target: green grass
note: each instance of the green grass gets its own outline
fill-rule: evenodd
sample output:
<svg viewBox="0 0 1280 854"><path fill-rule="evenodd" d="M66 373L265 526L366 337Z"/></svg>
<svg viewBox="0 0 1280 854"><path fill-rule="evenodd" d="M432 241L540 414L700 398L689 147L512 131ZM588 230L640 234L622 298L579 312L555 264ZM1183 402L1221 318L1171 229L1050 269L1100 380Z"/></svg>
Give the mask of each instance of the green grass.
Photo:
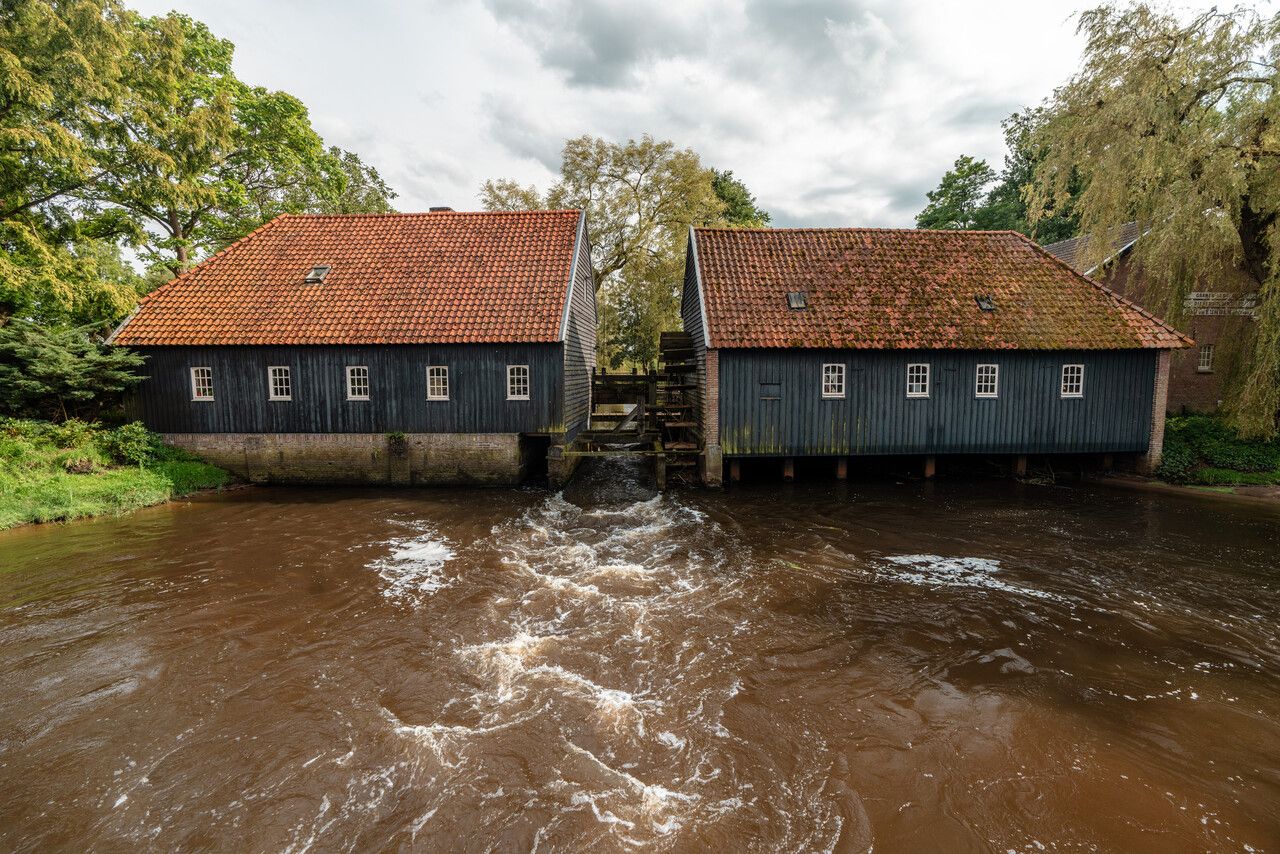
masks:
<svg viewBox="0 0 1280 854"><path fill-rule="evenodd" d="M1219 419L1208 416L1171 417L1167 423L1163 457L1157 476L1172 483L1213 486L1258 485L1280 485L1280 441L1243 440Z"/></svg>
<svg viewBox="0 0 1280 854"><path fill-rule="evenodd" d="M45 522L127 512L206 488L224 486L231 475L184 452L163 446L157 437L134 424L112 430L74 421L63 424L0 418L0 530L31 522Z"/></svg>

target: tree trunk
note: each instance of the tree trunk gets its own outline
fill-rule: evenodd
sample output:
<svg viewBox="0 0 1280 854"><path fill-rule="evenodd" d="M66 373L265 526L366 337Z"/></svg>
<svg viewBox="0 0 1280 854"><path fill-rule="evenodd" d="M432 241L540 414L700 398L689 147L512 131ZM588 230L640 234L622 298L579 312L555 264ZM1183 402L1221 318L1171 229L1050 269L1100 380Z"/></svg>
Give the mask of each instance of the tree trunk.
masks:
<svg viewBox="0 0 1280 854"><path fill-rule="evenodd" d="M1267 273L1268 260L1270 256L1269 248L1266 236L1266 231L1275 219L1275 214L1263 214L1252 207L1250 197L1245 195L1242 200L1240 225L1238 231L1242 246L1244 267L1260 286L1264 283Z"/></svg>
<svg viewBox="0 0 1280 854"><path fill-rule="evenodd" d="M182 223L176 210L170 210L168 214L168 224L171 235L177 242L176 247L177 265L173 272L179 274L187 269L189 260L188 248L183 241L185 235Z"/></svg>

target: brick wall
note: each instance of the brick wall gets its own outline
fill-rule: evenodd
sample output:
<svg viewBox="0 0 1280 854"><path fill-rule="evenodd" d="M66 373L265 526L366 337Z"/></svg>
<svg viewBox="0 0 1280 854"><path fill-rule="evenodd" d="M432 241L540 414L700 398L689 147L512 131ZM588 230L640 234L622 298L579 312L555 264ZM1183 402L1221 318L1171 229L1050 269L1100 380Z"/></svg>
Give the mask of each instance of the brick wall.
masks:
<svg viewBox="0 0 1280 854"><path fill-rule="evenodd" d="M1138 461L1138 470L1145 474L1151 474L1159 465L1162 457L1163 439L1168 402L1171 354L1171 350L1160 350L1157 360L1151 419L1151 431L1147 453L1141 456Z"/></svg>
<svg viewBox="0 0 1280 854"><path fill-rule="evenodd" d="M520 482L528 465L519 434L407 433L402 442L393 442L386 434L306 433L239 434L235 433L180 433L164 435L166 443L185 449L249 481L263 483L322 484L465 485L510 485Z"/></svg>

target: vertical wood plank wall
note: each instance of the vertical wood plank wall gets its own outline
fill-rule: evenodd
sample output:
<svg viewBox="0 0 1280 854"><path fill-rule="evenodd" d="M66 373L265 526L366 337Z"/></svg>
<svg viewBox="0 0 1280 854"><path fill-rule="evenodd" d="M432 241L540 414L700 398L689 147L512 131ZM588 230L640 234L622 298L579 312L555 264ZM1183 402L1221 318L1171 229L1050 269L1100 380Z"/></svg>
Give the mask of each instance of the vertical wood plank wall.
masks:
<svg viewBox="0 0 1280 854"><path fill-rule="evenodd" d="M135 415L154 431L173 433L373 433L390 432L491 433L558 432L563 429L563 347L558 344L241 347L182 347L137 349L148 358L144 372L148 374L134 396ZM530 367L530 400L506 400L507 364L524 364ZM347 401L345 369L349 364L369 367L370 401ZM268 366L290 366L293 391L291 401L269 401ZM449 366L450 400L427 401L426 374L428 365ZM214 401L192 401L189 369L197 365L213 368Z"/></svg>
<svg viewBox="0 0 1280 854"><path fill-rule="evenodd" d="M721 349L720 353L720 402L721 444L724 455L780 455L813 456L859 454L1144 452L1149 442L1157 350L1085 351L931 351L749 350ZM846 396L842 399L821 398L821 373L824 362L846 364ZM921 399L906 397L906 366L913 361L931 364L930 397ZM978 363L999 364L999 397L994 399L975 397L975 372ZM1065 363L1085 364L1084 398L1060 397L1061 366Z"/></svg>

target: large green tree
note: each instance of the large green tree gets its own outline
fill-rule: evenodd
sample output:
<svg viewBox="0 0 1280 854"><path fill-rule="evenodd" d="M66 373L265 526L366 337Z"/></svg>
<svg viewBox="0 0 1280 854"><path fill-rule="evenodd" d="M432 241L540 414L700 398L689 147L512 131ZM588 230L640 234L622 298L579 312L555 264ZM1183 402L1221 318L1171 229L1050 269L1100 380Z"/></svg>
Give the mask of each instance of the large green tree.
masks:
<svg viewBox="0 0 1280 854"><path fill-rule="evenodd" d="M725 222L734 227L755 228L767 227L771 222L771 215L759 206L756 198L741 180L736 178L731 170L713 170L712 189L725 206L723 217Z"/></svg>
<svg viewBox="0 0 1280 854"><path fill-rule="evenodd" d="M915 220L917 227L936 229L970 229L978 227L978 215L985 201L988 189L996 181L996 174L985 160L976 159L967 155L961 155L955 162L952 170L945 173L938 187L927 193L928 203Z"/></svg>
<svg viewBox="0 0 1280 854"><path fill-rule="evenodd" d="M128 13L112 0L8 0L0 4L0 325L15 314L47 322L68 319L74 323L116 319L126 313L137 299L137 280L109 240L115 231L111 217L91 218L76 201L76 194L107 178L116 121L125 98L125 79L134 74L142 60L128 29Z"/></svg>
<svg viewBox="0 0 1280 854"><path fill-rule="evenodd" d="M1109 228L1134 219L1149 224L1150 231L1135 246L1134 261L1148 273L1170 316L1177 318L1191 290L1217 290L1231 267L1241 266L1253 280L1259 299L1258 316L1247 334L1225 344L1240 347L1239 369L1228 377L1226 405L1237 426L1250 435L1276 435L1280 396L1280 14L1265 17L1247 8L1184 17L1143 4L1121 7L1102 6L1081 14L1079 28L1087 40L1081 69L1052 97L1046 119L1033 134L1042 155L1029 196L1033 220L1071 197L1083 231L1105 238L1089 242L1100 257Z"/></svg>
<svg viewBox="0 0 1280 854"><path fill-rule="evenodd" d="M1002 122L1006 145L1006 153L1002 169L998 175L985 161L962 155L944 176L938 188L926 194L930 202L917 218L917 227L949 229L1014 230L1033 237L1042 243L1050 243L1074 236L1079 225L1072 206L1074 195L1080 188L1079 175L1073 172L1068 192L1056 205L1032 222L1028 214L1027 194L1034 179L1035 168L1044 156L1034 137L1034 130L1045 118L1044 108L1029 108L1014 114Z"/></svg>
<svg viewBox="0 0 1280 854"><path fill-rule="evenodd" d="M715 171L703 166L696 152L647 136L620 144L585 135L565 142L560 179L545 194L508 180L486 182L480 191L483 205L490 210L550 208L578 208L587 211L593 270L601 313L601 350L610 365L655 363L660 331L679 327L681 275L689 225L724 224L725 205L714 189Z"/></svg>

